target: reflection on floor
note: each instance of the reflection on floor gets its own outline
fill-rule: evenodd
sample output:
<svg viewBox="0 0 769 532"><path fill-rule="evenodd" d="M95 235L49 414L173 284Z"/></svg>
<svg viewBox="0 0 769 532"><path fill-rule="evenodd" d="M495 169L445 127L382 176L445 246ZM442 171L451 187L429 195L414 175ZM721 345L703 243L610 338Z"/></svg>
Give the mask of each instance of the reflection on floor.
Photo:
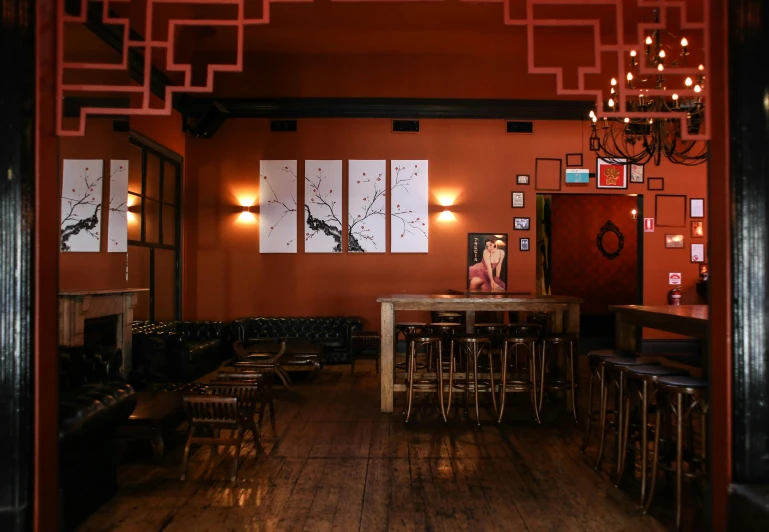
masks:
<svg viewBox="0 0 769 532"><path fill-rule="evenodd" d="M458 414L447 426L437 420L432 407L419 408L406 428L398 404L394 415L379 413L377 382L372 361L363 361L352 376L348 366L326 367L313 381L297 382L291 389L278 391L276 432L265 426L261 450L249 439L242 452L240 480L235 486L228 480L232 457L223 450L213 455L208 448L194 449L187 482L178 480L183 445L172 445L161 464L153 463L148 446L126 448L125 464L120 467L120 488L117 496L84 523L80 530L170 531L321 530L553 530L638 531L666 529L656 520L639 512L632 482L628 492L615 488L606 473L597 473L591 468L594 446L584 456L579 453L581 435L562 403L546 405L542 426L536 425L522 396L501 428L489 421L480 430ZM183 441L182 431L175 440Z"/></svg>

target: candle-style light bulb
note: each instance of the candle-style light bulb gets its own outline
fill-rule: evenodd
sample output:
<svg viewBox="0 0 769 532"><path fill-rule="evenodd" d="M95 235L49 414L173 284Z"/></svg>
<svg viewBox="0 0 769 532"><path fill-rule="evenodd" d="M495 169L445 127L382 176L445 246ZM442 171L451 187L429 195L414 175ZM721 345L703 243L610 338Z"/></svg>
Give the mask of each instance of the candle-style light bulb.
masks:
<svg viewBox="0 0 769 532"><path fill-rule="evenodd" d="M664 70L664 66L663 64L659 64L657 68L658 68L658 72L659 70L660 72Z"/></svg>
<svg viewBox="0 0 769 532"><path fill-rule="evenodd" d="M683 47L687 47L688 45L688 41L685 37L681 39L681 46Z"/></svg>
<svg viewBox="0 0 769 532"><path fill-rule="evenodd" d="M660 58L665 58L666 56L666 52L664 50L660 50L658 55L659 55Z"/></svg>
<svg viewBox="0 0 769 532"><path fill-rule="evenodd" d="M698 70L703 71L704 71L704 66L705 65L701 64L698 66Z"/></svg>
<svg viewBox="0 0 769 532"><path fill-rule="evenodd" d="M649 36L648 35L645 41L646 46L647 45L651 45L652 43L652 38Z"/></svg>
<svg viewBox="0 0 769 532"><path fill-rule="evenodd" d="M630 119L626 117L624 120L625 123L629 123Z"/></svg>
<svg viewBox="0 0 769 532"><path fill-rule="evenodd" d="M688 87L692 86L693 82L691 78L689 77L688 76L685 80L685 85Z"/></svg>
<svg viewBox="0 0 769 532"><path fill-rule="evenodd" d="M595 114L593 110L591 110L589 114L590 119L591 118L595 118L596 115Z"/></svg>
<svg viewBox="0 0 769 532"><path fill-rule="evenodd" d="M677 101L679 97L678 94L674 93L672 96L672 99L675 101Z"/></svg>
<svg viewBox="0 0 769 532"><path fill-rule="evenodd" d="M592 117L592 122L595 123L597 122L597 117L595 116Z"/></svg>
<svg viewBox="0 0 769 532"><path fill-rule="evenodd" d="M614 86L617 84L617 80L614 78L612 78L611 81L611 85Z"/></svg>
<svg viewBox="0 0 769 532"><path fill-rule="evenodd" d="M700 85L695 85L694 90L694 92L698 93L701 92L701 88Z"/></svg>
<svg viewBox="0 0 769 532"><path fill-rule="evenodd" d="M610 107L614 107L614 103L615 103L613 99L610 98L608 102L608 103Z"/></svg>
<svg viewBox="0 0 769 532"><path fill-rule="evenodd" d="M627 75L627 79L628 81L632 81L633 80L633 76L632 73L628 73Z"/></svg>
<svg viewBox="0 0 769 532"><path fill-rule="evenodd" d="M630 56L632 57L636 57L637 53L635 50L631 50L630 52Z"/></svg>

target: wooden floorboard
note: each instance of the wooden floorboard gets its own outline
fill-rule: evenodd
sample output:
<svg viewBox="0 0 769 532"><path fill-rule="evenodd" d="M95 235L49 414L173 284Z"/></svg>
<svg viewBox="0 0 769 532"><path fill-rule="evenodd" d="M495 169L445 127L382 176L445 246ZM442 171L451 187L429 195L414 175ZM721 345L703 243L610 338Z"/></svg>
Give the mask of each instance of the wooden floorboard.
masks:
<svg viewBox="0 0 769 532"><path fill-rule="evenodd" d="M453 406L449 423L444 424L433 404L416 408L408 425L404 422L402 398L397 398L394 414L379 413L377 380L372 361L362 361L353 376L347 366L327 367L314 379L297 380L290 390L276 390L276 430L266 418L260 446L247 437L242 450L238 484L228 480L234 451L228 448L193 447L187 481L179 481L184 424L161 462L155 463L147 449L126 445L119 470L119 492L80 527L82 531L325 531L552 531L657 531L666 529L652 517L643 515L637 507L635 491L616 489L606 473L592 471L593 441L586 454L580 454L581 432L561 403L547 403L542 425L535 423L527 397L513 397L507 403L504 423L497 425L488 411L482 411L482 427L475 426L473 405L470 420L459 405Z"/></svg>

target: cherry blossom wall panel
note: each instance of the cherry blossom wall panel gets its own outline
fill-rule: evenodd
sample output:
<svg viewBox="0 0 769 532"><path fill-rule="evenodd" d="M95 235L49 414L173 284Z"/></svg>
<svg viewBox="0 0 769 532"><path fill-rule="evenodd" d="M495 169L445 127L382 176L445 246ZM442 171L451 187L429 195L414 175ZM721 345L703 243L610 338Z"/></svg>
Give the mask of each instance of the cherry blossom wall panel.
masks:
<svg viewBox="0 0 769 532"><path fill-rule="evenodd" d="M305 241L305 253L341 253L342 249L342 160L306 160L305 165L305 193L304 197Z"/></svg>
<svg viewBox="0 0 769 532"><path fill-rule="evenodd" d="M127 225L128 175L128 160L110 160L110 173L108 235L109 242L108 249L109 252L127 252Z"/></svg>
<svg viewBox="0 0 769 532"><path fill-rule="evenodd" d="M260 165L260 253L297 253L297 160L261 160Z"/></svg>
<svg viewBox="0 0 769 532"><path fill-rule="evenodd" d="M390 174L390 209L391 231L391 253L428 253L428 160L392 160Z"/></svg>
<svg viewBox="0 0 769 532"><path fill-rule="evenodd" d="M348 226L348 252L374 252L381 253L385 252L386 226L386 160L350 160L348 173L349 181Z"/></svg>
<svg viewBox="0 0 769 532"><path fill-rule="evenodd" d="M63 167L62 204L61 213L61 251L70 252L100 252L100 228L102 204L103 168L103 160L76 160L64 159Z"/></svg>

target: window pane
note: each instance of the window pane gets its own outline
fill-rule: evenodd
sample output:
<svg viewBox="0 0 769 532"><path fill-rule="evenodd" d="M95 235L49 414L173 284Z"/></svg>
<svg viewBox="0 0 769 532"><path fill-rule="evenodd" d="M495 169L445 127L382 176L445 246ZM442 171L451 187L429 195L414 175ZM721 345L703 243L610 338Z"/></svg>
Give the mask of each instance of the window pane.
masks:
<svg viewBox="0 0 769 532"><path fill-rule="evenodd" d="M147 165L146 186L145 197L160 200L160 195L159 185L160 179L160 161L159 157L150 152L147 152Z"/></svg>
<svg viewBox="0 0 769 532"><path fill-rule="evenodd" d="M128 213L127 217L128 227L128 240L137 240L137 241L141 239L141 206L142 202L140 196L134 195L129 193L128 198Z"/></svg>
<svg viewBox="0 0 769 532"><path fill-rule="evenodd" d="M142 151L140 147L130 144L130 149L126 150L127 152L129 163L128 190L136 194L141 194Z"/></svg>
<svg viewBox="0 0 769 532"><path fill-rule="evenodd" d="M174 307L175 291L175 252L170 250L155 249L154 305L154 321L171 320L175 319Z"/></svg>
<svg viewBox="0 0 769 532"><path fill-rule="evenodd" d="M164 160L164 182L163 203L176 204L176 189L178 182L177 169L176 165Z"/></svg>
<svg viewBox="0 0 769 532"><path fill-rule="evenodd" d="M144 241L150 243L159 243L159 220L160 212L159 208L160 204L156 201L148 199L145 199L144 206L145 228L145 234Z"/></svg>
<svg viewBox="0 0 769 532"><path fill-rule="evenodd" d="M128 286L132 288L149 288L150 262L150 248L128 245ZM137 303L134 309L134 320L149 320L149 291L146 292L139 292L137 295Z"/></svg>
<svg viewBox="0 0 769 532"><path fill-rule="evenodd" d="M176 238L176 222L175 217L177 208L166 205L162 205L163 219L163 244L174 245Z"/></svg>

